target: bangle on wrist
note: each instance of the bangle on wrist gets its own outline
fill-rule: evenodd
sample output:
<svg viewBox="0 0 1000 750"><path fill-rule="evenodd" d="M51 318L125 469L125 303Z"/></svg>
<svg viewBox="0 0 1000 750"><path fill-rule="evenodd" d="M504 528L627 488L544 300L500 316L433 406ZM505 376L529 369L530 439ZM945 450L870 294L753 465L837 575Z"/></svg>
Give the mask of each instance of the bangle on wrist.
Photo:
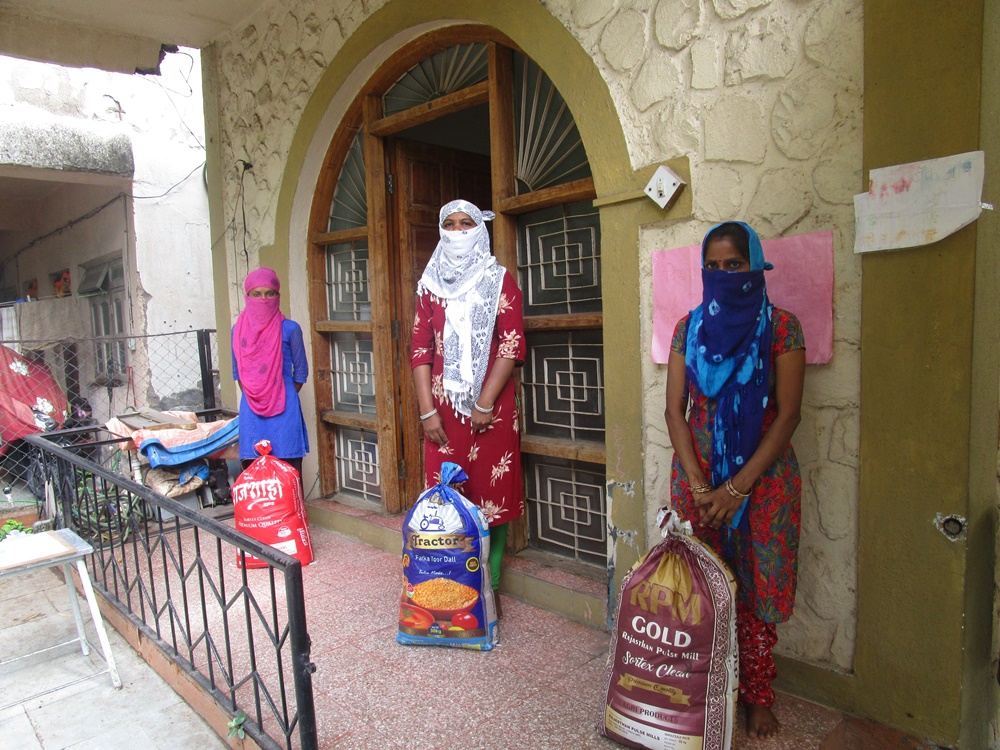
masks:
<svg viewBox="0 0 1000 750"><path fill-rule="evenodd" d="M438 413L437 409L433 408L432 410L425 414L420 415L419 420L424 421L428 419Z"/></svg>
<svg viewBox="0 0 1000 750"><path fill-rule="evenodd" d="M690 487L690 491L694 494L706 494L712 491L714 488L710 483L704 483L699 485Z"/></svg>
<svg viewBox="0 0 1000 750"><path fill-rule="evenodd" d="M740 499L745 499L751 496L751 492L743 493L736 489L732 482L732 479L728 479L725 485L726 489L732 497Z"/></svg>
<svg viewBox="0 0 1000 750"><path fill-rule="evenodd" d="M494 410L494 406L491 405L489 408L485 408L479 405L477 400L474 404L474 408L481 413L487 414L491 414Z"/></svg>

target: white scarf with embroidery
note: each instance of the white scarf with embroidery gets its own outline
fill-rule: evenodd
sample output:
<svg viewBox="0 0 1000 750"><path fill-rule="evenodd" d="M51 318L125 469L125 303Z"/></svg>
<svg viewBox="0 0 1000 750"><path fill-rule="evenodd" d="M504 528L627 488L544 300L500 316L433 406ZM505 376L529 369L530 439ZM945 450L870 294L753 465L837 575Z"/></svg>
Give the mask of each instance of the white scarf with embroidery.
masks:
<svg viewBox="0 0 1000 750"><path fill-rule="evenodd" d="M458 414L468 417L481 392L489 362L489 356L505 269L497 263L490 250L490 244L484 221L494 218L493 212L482 211L468 201L456 200L442 207L439 217L440 240L417 286L418 295L429 293L438 298L445 309L445 325L443 333L444 365L442 384L445 400L449 401ZM440 227L446 218L457 212L467 213L476 223L474 230L448 231Z"/></svg>

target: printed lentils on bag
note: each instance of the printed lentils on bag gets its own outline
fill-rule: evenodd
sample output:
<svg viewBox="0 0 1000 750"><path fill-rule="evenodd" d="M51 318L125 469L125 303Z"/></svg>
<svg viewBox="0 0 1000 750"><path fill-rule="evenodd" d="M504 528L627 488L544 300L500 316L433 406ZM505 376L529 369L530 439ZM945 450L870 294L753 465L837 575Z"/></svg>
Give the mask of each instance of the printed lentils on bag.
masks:
<svg viewBox="0 0 1000 750"><path fill-rule="evenodd" d="M407 515L403 528L403 581L397 642L408 645L432 645L465 648L475 650L491 650L497 642L497 627L489 562L489 527L480 510L450 485L467 480L467 476L458 464L444 462L441 468L441 482L422 493Z"/></svg>

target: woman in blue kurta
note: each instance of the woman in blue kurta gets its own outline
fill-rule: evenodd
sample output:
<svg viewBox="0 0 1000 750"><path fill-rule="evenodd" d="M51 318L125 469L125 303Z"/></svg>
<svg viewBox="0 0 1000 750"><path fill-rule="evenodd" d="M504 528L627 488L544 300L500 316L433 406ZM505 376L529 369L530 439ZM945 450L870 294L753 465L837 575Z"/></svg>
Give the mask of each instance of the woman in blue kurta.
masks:
<svg viewBox="0 0 1000 750"><path fill-rule="evenodd" d="M232 340L233 356L233 376L243 392L239 411L240 429L240 457L245 468L257 456L253 445L266 438L272 445L271 455L290 463L301 473L301 459L309 451L308 438L299 400L298 393L308 377L308 368L300 325L282 315L279 308L280 284L274 271L268 268L259 268L249 274L244 284L246 305L233 328Z"/></svg>

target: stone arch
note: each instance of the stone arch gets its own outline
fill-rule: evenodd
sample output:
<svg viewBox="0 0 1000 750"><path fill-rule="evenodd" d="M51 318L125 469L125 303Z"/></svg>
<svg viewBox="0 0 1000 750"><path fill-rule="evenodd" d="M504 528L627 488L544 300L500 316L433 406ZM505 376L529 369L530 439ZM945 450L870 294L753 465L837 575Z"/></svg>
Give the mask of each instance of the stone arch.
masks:
<svg viewBox="0 0 1000 750"><path fill-rule="evenodd" d="M609 599L613 599L622 575L646 547L642 452L642 395L638 249L640 226L665 218L650 201L641 202L642 190L652 169L633 171L622 125L607 85L592 57L549 11L533 0L514 0L500 5L483 0L441 0L418 4L390 3L364 21L338 51L314 90L293 137L277 203L274 245L260 249L260 260L288 277L291 287L306 288L305 264L300 259L305 249L310 206L324 155L344 114L368 80L393 53L412 40L443 27L461 23L483 24L505 35L545 70L570 107L587 151L601 208L603 281L606 290L605 330L616 332L605 340L607 396L607 499L614 548L609 556ZM685 195L675 210L681 215L690 210L690 199ZM686 161L677 170L688 178ZM315 408L306 398L303 406Z"/></svg>

